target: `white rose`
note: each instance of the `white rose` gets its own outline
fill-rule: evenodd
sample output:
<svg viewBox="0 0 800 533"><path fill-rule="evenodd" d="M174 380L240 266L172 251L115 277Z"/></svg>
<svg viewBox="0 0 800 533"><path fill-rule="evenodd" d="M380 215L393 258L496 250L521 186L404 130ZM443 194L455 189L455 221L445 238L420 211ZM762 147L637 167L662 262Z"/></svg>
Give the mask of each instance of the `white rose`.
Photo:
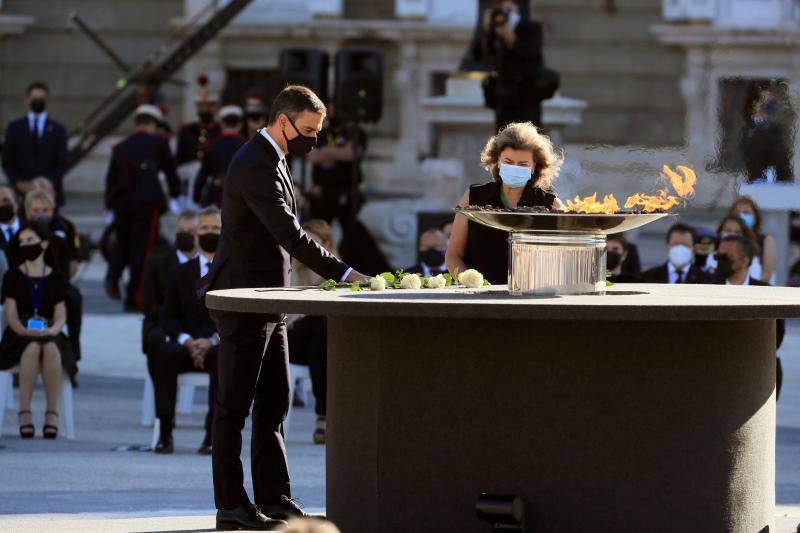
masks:
<svg viewBox="0 0 800 533"><path fill-rule="evenodd" d="M459 283L466 286L470 288L479 288L483 286L483 275L475 269L468 269L463 272L459 273L458 278Z"/></svg>
<svg viewBox="0 0 800 533"><path fill-rule="evenodd" d="M428 278L428 287L432 289L438 289L446 287L446 279L441 274Z"/></svg>
<svg viewBox="0 0 800 533"><path fill-rule="evenodd" d="M401 279L400 286L401 289L421 289L422 283L420 276L416 274L408 274Z"/></svg>
<svg viewBox="0 0 800 533"><path fill-rule="evenodd" d="M386 282L385 278L381 276L377 276L370 279L370 289L373 291L384 291L386 287Z"/></svg>

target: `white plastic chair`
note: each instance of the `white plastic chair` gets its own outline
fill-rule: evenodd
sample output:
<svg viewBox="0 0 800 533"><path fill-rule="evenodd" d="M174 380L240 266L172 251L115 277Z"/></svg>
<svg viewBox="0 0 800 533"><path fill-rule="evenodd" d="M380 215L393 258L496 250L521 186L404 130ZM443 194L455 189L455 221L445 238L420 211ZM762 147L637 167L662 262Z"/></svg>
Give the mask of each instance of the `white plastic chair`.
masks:
<svg viewBox="0 0 800 533"><path fill-rule="evenodd" d="M182 414L191 414L193 405L195 389L197 387L209 387L209 376L207 373L195 372L180 374L178 380L178 393L176 403L176 412ZM141 426L149 426L153 425L155 418L154 387L152 380L147 373L145 380L140 421Z"/></svg>
<svg viewBox="0 0 800 533"><path fill-rule="evenodd" d="M63 372L60 394L60 406L59 431L65 433L67 439L71 440L75 439L73 393L72 385L68 375ZM0 371L0 436L2 436L4 419L6 409L13 409L15 404L13 390L13 374L20 370L16 367L10 370L4 371Z"/></svg>
<svg viewBox="0 0 800 533"><path fill-rule="evenodd" d="M191 414L193 406L195 387L208 387L210 384L210 378L209 374L201 372L189 372L178 375L178 394L176 404L176 412L183 414ZM150 392L149 396L153 430L151 442L151 448L155 448L160 435L160 426L159 419L155 417L154 408L154 398L152 381L148 375L146 379L145 390L145 396L150 388ZM142 422L144 426L145 417L144 406L143 405ZM147 399L148 395L143 400L144 403Z"/></svg>

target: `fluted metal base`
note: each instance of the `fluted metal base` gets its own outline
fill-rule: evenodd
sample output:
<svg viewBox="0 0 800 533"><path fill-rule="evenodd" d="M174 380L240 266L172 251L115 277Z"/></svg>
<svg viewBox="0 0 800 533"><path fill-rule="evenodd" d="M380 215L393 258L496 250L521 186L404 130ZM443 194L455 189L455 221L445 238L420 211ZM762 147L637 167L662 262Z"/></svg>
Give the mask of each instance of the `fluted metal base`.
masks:
<svg viewBox="0 0 800 533"><path fill-rule="evenodd" d="M509 271L508 282L510 295L604 294L606 285L606 236L601 234L558 234L536 233L509 233Z"/></svg>

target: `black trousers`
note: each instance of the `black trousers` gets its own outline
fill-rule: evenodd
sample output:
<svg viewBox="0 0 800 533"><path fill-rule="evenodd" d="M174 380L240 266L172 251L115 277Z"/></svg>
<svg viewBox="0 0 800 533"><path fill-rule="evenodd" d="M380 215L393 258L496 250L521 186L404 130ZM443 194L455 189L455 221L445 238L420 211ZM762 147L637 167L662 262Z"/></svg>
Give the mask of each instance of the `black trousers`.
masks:
<svg viewBox="0 0 800 533"><path fill-rule="evenodd" d="M156 416L162 421L174 419L177 394L177 379L180 374L190 372L208 372L210 376L210 384L208 394L209 413L206 430L210 429L208 422L212 420L216 393L216 373L218 353L218 346L212 347L207 356L203 369L198 369L194 366L192 358L188 349L174 341L169 341L160 345L156 354L151 355L148 366L154 384L155 398L155 408Z"/></svg>
<svg viewBox="0 0 800 533"><path fill-rule="evenodd" d="M325 316L307 315L294 322L288 330L288 336L290 352L290 359L293 364L308 365L309 367L315 401L315 410L317 415L325 417L327 408L326 402L327 386L327 325Z"/></svg>
<svg viewBox="0 0 800 533"><path fill-rule="evenodd" d="M216 508L226 510L231 510L250 502L244 487L244 475L241 461L242 433L251 402L253 407L251 446L251 466L255 505L269 504L283 495L290 497L290 483L282 427L289 405L288 347L286 325L275 316L210 311L221 338L218 360L218 386L214 413L212 462Z"/></svg>
<svg viewBox="0 0 800 533"><path fill-rule="evenodd" d="M65 300L66 314L66 323L74 355L76 360L81 360L81 355L80 337L82 326L83 298L79 289L70 283Z"/></svg>
<svg viewBox="0 0 800 533"><path fill-rule="evenodd" d="M114 224L116 231L116 242L106 278L117 285L125 268L129 270L130 280L127 287L125 303L130 306L142 308L142 301L140 287L143 278L145 266L159 232L160 216L160 211L155 208L128 203L124 203L114 208Z"/></svg>

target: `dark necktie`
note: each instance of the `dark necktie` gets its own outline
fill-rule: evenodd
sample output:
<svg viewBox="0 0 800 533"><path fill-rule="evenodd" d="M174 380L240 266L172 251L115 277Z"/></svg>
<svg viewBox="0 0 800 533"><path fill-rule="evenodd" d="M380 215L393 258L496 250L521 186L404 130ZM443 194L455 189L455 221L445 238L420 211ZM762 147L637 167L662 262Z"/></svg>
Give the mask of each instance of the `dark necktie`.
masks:
<svg viewBox="0 0 800 533"><path fill-rule="evenodd" d="M676 283L683 283L683 270L681 269L677 269L676 272L677 276Z"/></svg>
<svg viewBox="0 0 800 533"><path fill-rule="evenodd" d="M38 119L34 118L31 131L33 147L33 154L35 159L38 158L38 148L39 140L38 123Z"/></svg>

